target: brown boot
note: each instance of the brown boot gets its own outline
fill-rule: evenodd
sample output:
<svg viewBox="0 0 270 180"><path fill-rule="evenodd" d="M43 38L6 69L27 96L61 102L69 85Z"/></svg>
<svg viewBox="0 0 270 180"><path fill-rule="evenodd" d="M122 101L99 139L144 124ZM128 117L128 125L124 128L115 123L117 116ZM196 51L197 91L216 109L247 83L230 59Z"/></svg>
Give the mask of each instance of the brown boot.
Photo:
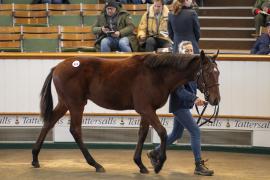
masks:
<svg viewBox="0 0 270 180"><path fill-rule="evenodd" d="M206 161L202 160L198 162L195 162L196 168L195 166L194 174L198 175L207 176L211 176L215 173L214 172L213 170L209 170L206 166L205 163L207 160Z"/></svg>

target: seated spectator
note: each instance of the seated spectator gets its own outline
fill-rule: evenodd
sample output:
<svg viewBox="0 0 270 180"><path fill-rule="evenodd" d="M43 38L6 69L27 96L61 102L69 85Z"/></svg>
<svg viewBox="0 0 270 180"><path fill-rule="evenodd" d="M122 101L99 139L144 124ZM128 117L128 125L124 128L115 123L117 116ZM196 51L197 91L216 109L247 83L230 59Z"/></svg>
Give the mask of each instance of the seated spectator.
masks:
<svg viewBox="0 0 270 180"><path fill-rule="evenodd" d="M121 3L126 4L145 4L149 3L152 4L152 0L119 0Z"/></svg>
<svg viewBox="0 0 270 180"><path fill-rule="evenodd" d="M53 4L70 4L69 0L33 0L31 4L46 4L44 3Z"/></svg>
<svg viewBox="0 0 270 180"><path fill-rule="evenodd" d="M116 51L127 52L137 51L138 47L136 36L133 32L135 28L134 24L132 23L132 19L129 13L125 10L119 7L119 3L113 0L112 0L105 3L104 11L98 16L96 21L92 27L92 31L97 37L95 45L97 51L106 52Z"/></svg>
<svg viewBox="0 0 270 180"><path fill-rule="evenodd" d="M199 7L197 6L203 6L203 0L192 0L192 7L196 9ZM174 0L164 0L164 4L168 5L172 4Z"/></svg>
<svg viewBox="0 0 270 180"><path fill-rule="evenodd" d="M253 46L251 50L251 54L261 54L268 55L270 52L270 21L266 24L267 26L267 33L263 34L259 37L258 38Z"/></svg>
<svg viewBox="0 0 270 180"><path fill-rule="evenodd" d="M168 16L169 10L167 6L163 5L163 1L161 0L154 0L154 4L150 6L149 11L145 12L141 19L140 23L138 27L138 32L137 36L140 44L141 46L145 46L145 51L148 52L156 51L159 48L166 48L171 46L171 43L169 38L168 37L167 27L168 21Z"/></svg>
<svg viewBox="0 0 270 180"><path fill-rule="evenodd" d="M255 16L255 22L256 34L253 36L259 36L260 26L265 26L265 23L269 21L270 19L269 12L270 14L270 4L269 0L257 0L255 3L253 8L252 11Z"/></svg>

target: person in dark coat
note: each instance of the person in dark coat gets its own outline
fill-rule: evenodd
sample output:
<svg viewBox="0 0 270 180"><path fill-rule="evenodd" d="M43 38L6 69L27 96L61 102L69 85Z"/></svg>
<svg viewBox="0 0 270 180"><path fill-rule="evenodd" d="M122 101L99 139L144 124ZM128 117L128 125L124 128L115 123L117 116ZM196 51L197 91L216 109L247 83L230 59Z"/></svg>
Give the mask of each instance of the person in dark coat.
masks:
<svg viewBox="0 0 270 180"><path fill-rule="evenodd" d="M267 27L267 33L262 34L256 41L251 50L251 54L259 54L266 55L270 54L270 21L266 23Z"/></svg>
<svg viewBox="0 0 270 180"><path fill-rule="evenodd" d="M199 54L199 47L198 43L200 38L200 26L198 18L196 11L191 8L192 2L191 0L187 1L188 0L179 0L174 3L174 5L176 5L173 10L169 15L168 24L168 30L169 36L173 41L174 42L173 51L174 53L178 52L178 44L182 41L191 41L193 46L194 52L195 54Z"/></svg>

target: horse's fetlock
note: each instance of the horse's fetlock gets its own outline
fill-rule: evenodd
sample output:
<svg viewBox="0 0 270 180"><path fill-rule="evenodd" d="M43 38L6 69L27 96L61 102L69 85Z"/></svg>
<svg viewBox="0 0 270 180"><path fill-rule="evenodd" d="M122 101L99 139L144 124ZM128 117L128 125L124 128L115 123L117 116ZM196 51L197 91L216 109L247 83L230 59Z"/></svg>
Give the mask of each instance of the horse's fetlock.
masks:
<svg viewBox="0 0 270 180"><path fill-rule="evenodd" d="M133 159L134 161L137 165L140 164L141 164L141 158L139 157L134 157Z"/></svg>
<svg viewBox="0 0 270 180"><path fill-rule="evenodd" d="M38 154L40 150L39 150L35 148L33 148L32 151L32 155L37 155Z"/></svg>

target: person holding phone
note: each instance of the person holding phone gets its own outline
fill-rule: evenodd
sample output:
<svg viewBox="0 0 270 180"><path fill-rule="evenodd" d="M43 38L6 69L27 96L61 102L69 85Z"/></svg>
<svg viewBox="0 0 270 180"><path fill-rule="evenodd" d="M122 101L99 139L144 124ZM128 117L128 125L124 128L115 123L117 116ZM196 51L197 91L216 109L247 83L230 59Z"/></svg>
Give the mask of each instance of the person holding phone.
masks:
<svg viewBox="0 0 270 180"><path fill-rule="evenodd" d="M92 28L93 33L98 37L95 44L97 51L104 52L118 51L123 52L128 52L137 51L138 45L135 34L133 32L135 28L134 24L132 23L132 19L129 13L125 10L119 7L119 3L114 0L111 0L107 2L106 1L104 9L98 17Z"/></svg>
<svg viewBox="0 0 270 180"><path fill-rule="evenodd" d="M255 17L255 24L256 34L252 35L256 37L260 36L259 35L261 25L262 26L266 26L266 22L269 22L270 20L270 0L256 0L256 1L252 10L252 12Z"/></svg>

